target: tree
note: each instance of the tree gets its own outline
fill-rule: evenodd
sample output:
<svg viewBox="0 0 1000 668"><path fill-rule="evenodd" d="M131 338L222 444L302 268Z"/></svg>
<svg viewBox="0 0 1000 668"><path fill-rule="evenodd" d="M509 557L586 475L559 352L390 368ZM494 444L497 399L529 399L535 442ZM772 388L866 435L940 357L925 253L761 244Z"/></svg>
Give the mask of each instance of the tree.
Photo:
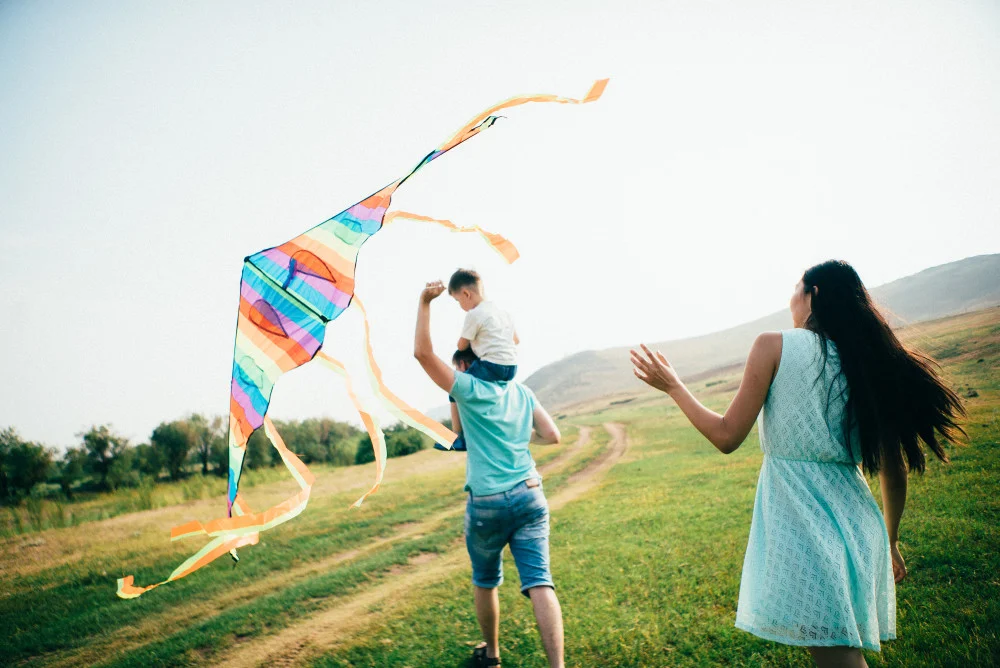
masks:
<svg viewBox="0 0 1000 668"><path fill-rule="evenodd" d="M253 469L258 469L267 466L272 466L276 463L272 455L272 449L277 455L277 452L271 445L264 428L259 428L250 436L246 446L246 452L244 461L244 465L248 468ZM280 461L280 455L277 456Z"/></svg>
<svg viewBox="0 0 1000 668"><path fill-rule="evenodd" d="M222 416L216 416L210 419L198 413L194 413L187 419L194 441L194 454L202 466L202 475L207 475L209 468L209 463L212 459L212 454L216 439L223 439L223 430L224 422Z"/></svg>
<svg viewBox="0 0 1000 668"><path fill-rule="evenodd" d="M106 480L108 489L113 490L124 487L133 487L138 485L140 481L139 473L134 468L133 464L135 453L134 448L128 447L119 451L110 463Z"/></svg>
<svg viewBox="0 0 1000 668"><path fill-rule="evenodd" d="M22 440L14 428L10 427L0 431L0 488L3 500L13 500L29 493L34 485L47 479L52 466L52 452L43 446Z"/></svg>
<svg viewBox="0 0 1000 668"><path fill-rule="evenodd" d="M7 468L10 452L14 445L20 441L16 431L13 427L7 427L0 431L0 501L6 501L10 495L9 480Z"/></svg>
<svg viewBox="0 0 1000 668"><path fill-rule="evenodd" d="M141 444L135 448L134 464L139 473L151 477L154 481L158 478L166 463L166 459L162 451L152 444Z"/></svg>
<svg viewBox="0 0 1000 668"><path fill-rule="evenodd" d="M55 479L67 499L73 500L73 486L84 478L87 462L87 453L84 447L68 448L57 464Z"/></svg>
<svg viewBox="0 0 1000 668"><path fill-rule="evenodd" d="M81 435L87 455L87 470L98 477L99 483L102 487L108 488L108 475L115 458L123 455L129 448L128 440L124 437L113 432L109 425L95 426Z"/></svg>
<svg viewBox="0 0 1000 668"><path fill-rule="evenodd" d="M150 439L152 445L159 449L165 460L165 465L172 480L177 480L183 475L183 466L194 443L194 437L188 424L182 420L166 423L162 423L152 431Z"/></svg>
<svg viewBox="0 0 1000 668"><path fill-rule="evenodd" d="M219 476L227 476L229 467L229 449L228 444L224 438L220 438L213 440L211 447L211 459L214 465L214 473Z"/></svg>

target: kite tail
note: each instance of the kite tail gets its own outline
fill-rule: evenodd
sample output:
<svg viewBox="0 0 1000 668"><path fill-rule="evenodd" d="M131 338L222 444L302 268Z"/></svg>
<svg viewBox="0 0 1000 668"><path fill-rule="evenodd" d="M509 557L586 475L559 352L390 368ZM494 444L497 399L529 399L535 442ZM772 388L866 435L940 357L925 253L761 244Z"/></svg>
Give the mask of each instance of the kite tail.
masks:
<svg viewBox="0 0 1000 668"><path fill-rule="evenodd" d="M320 350L314 358L325 366L344 378L348 394L360 416L373 445L376 467L376 479L374 485L355 502L351 507L359 507L367 497L377 491L383 479L387 458L387 453L385 439L378 418L370 413L354 391L350 376L343 364Z"/></svg>
<svg viewBox="0 0 1000 668"><path fill-rule="evenodd" d="M371 336L370 325L366 311L360 299L355 294L350 305L359 309L363 317L365 333L366 361L369 373L369 379L374 392L393 415L404 423L426 435L436 442L449 445L453 443L457 436L453 431L407 404L390 390L384 383L380 369L375 360L371 342Z"/></svg>
<svg viewBox="0 0 1000 668"><path fill-rule="evenodd" d="M315 480L314 476L300 459L287 448L270 419L265 417L263 426L266 434L292 475L299 484L300 491L266 511L255 513L238 493L233 504L234 517L221 518L205 523L194 521L175 527L171 531L171 540L177 540L195 535L206 534L214 539L175 569L167 579L162 582L144 587L134 586L134 577L130 575L119 579L117 593L120 598L134 598L160 585L185 577L236 548L257 543L259 539L259 532L272 528L295 517L305 509Z"/></svg>
<svg viewBox="0 0 1000 668"><path fill-rule="evenodd" d="M489 245L503 257L509 265L519 258L519 252L512 242L498 234L487 231L478 226L459 226L449 220L433 218L403 211L394 211L386 214L383 220L383 227L397 218L422 222L428 222L438 224L456 233L464 233L468 232L479 233Z"/></svg>
<svg viewBox="0 0 1000 668"><path fill-rule="evenodd" d="M601 97L608 83L608 79L596 80L583 98L567 98L549 94L530 95L514 97L493 106L476 115L448 140L423 158L408 174L390 186L394 189L400 185L429 163L453 148L492 126L498 118L492 115L501 110L533 102L568 104L585 104L595 101Z"/></svg>

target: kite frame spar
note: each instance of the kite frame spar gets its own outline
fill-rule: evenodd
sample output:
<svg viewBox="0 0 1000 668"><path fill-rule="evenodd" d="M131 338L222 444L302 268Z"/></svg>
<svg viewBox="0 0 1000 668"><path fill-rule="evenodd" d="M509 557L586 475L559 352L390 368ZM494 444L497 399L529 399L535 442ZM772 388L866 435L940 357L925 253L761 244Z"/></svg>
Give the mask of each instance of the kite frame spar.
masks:
<svg viewBox="0 0 1000 668"><path fill-rule="evenodd" d="M377 475L373 486L352 505L356 507L379 488L385 472L386 446L380 423L357 396L344 365L323 351L326 325L352 305L363 314L368 375L374 393L396 418L441 443L452 444L456 434L405 403L385 386L371 346L371 328L364 308L353 287L359 249L375 232L396 219L435 223L457 232L477 232L511 264L520 254L506 238L475 226L461 227L451 222L406 212L386 212L396 189L427 164L496 123L496 111L532 102L579 104L595 101L601 96L609 80L596 81L581 100L541 94L511 98L479 113L443 144L426 155L409 173L349 208L282 245L245 257L235 346L230 411L228 516L204 523L196 520L171 529L171 541L197 535L208 535L212 540L172 572L165 581L142 587L135 586L132 574L118 580L117 596L132 599L160 585L184 577L228 552L238 561L236 549L259 542L259 533L294 518L306 508L315 478L303 462L287 448L267 414L274 385L281 375L315 359L344 378L349 396L373 442ZM266 511L254 512L238 491L249 437L261 426L300 488L296 493Z"/></svg>

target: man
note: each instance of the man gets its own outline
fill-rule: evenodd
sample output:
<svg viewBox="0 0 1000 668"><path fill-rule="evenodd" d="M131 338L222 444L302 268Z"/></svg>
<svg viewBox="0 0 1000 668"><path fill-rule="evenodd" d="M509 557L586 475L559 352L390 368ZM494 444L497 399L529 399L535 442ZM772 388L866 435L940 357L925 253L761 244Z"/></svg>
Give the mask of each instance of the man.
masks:
<svg viewBox="0 0 1000 668"><path fill-rule="evenodd" d="M468 450L465 490L469 492L465 521L466 543L472 565L476 612L485 643L474 651L474 660L478 666L499 666L499 602L497 587L503 582L502 551L509 544L521 581L521 592L530 598L550 666L563 668L563 629L561 609L554 590L549 561L549 514L539 475L528 448L528 443L550 444L559 443L560 433L554 422L529 389L513 381L488 382L452 368L434 353L430 333L430 304L446 290L442 282L427 283L420 297L415 338L414 355L431 380L454 398Z"/></svg>

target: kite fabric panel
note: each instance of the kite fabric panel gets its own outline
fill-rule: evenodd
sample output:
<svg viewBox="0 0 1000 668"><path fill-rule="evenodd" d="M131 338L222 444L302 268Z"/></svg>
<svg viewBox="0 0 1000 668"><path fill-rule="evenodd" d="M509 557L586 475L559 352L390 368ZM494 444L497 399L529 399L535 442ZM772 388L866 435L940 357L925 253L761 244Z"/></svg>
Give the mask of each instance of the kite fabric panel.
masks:
<svg viewBox="0 0 1000 668"><path fill-rule="evenodd" d="M450 430L408 405L386 387L372 351L368 316L355 292L355 270L360 249L366 240L390 222L401 219L438 224L453 231L479 233L509 264L519 258L515 246L503 237L475 226L460 227L450 221L404 212L386 212L396 189L423 167L455 147L494 125L497 111L532 102L579 104L595 101L601 96L609 80L596 81L582 99L543 95L515 97L487 109L469 121L447 141L426 155L407 175L284 244L245 257L241 281L230 398L227 516L205 523L195 521L173 528L171 540L206 534L212 540L180 566L164 581L144 587L135 586L131 575L118 580L118 596L132 599L151 589L189 574L228 552L237 561L236 548L258 543L260 533L299 515L307 505L314 478L303 462L286 447L267 415L273 388L280 376L315 359L345 379L350 397L372 440L376 462L375 484L353 505L358 506L381 485L386 463L385 441L379 422L358 399L344 365L322 351L327 324L352 306L364 316L366 357L369 379L375 396L400 420L441 443L451 444L457 436ZM261 426L301 490L269 510L254 512L240 494L239 487L248 439Z"/></svg>

